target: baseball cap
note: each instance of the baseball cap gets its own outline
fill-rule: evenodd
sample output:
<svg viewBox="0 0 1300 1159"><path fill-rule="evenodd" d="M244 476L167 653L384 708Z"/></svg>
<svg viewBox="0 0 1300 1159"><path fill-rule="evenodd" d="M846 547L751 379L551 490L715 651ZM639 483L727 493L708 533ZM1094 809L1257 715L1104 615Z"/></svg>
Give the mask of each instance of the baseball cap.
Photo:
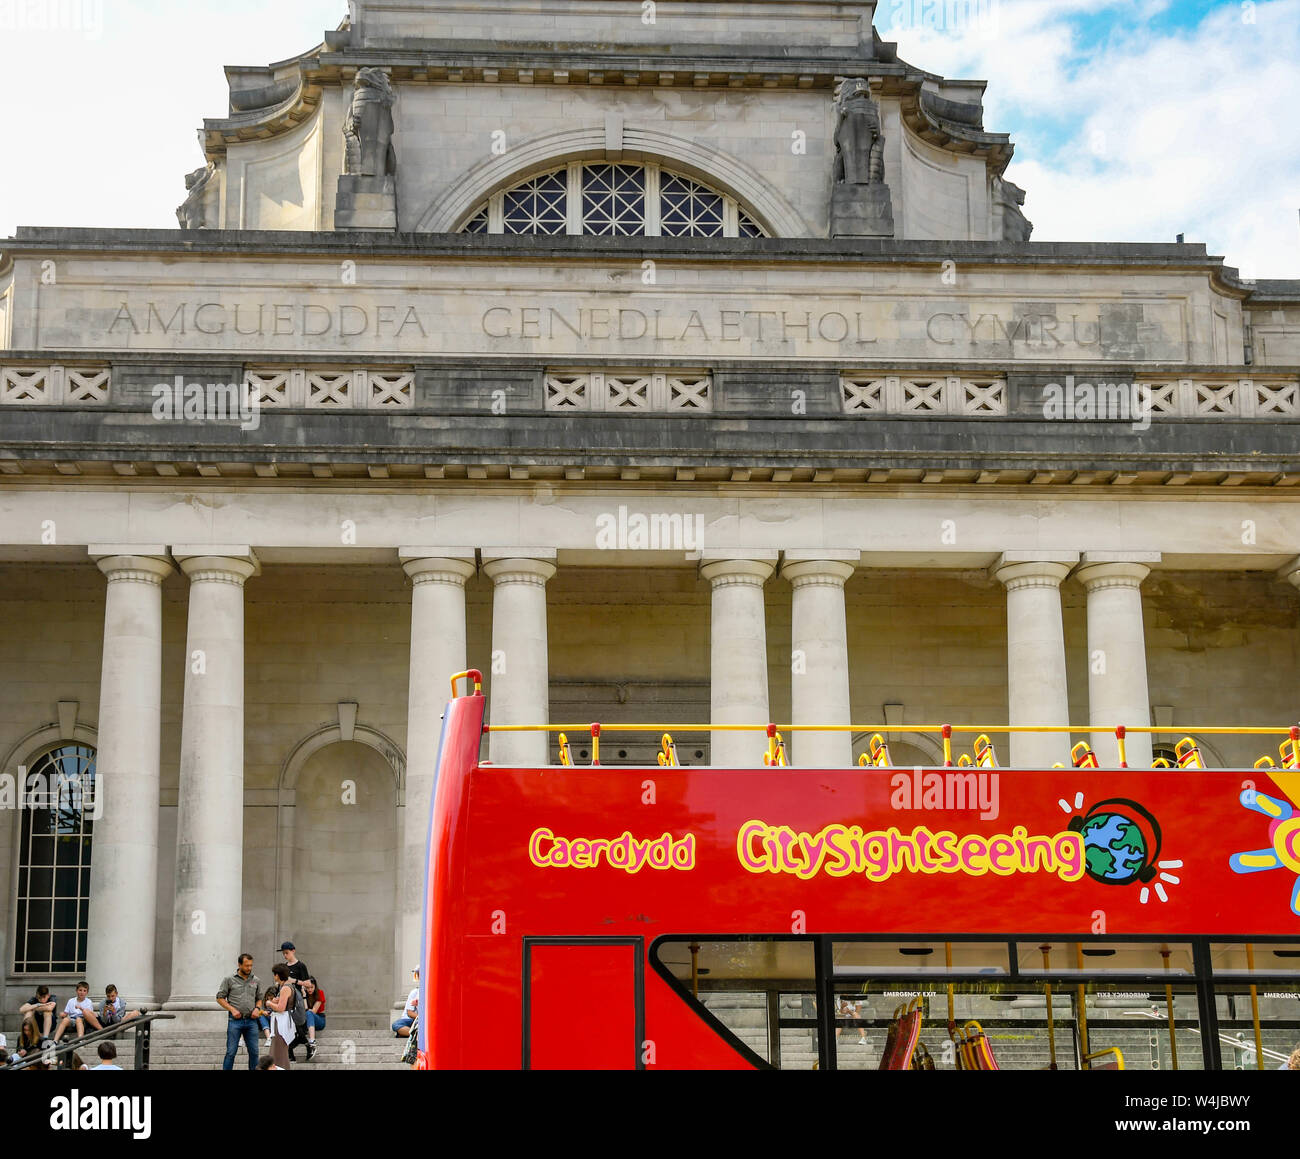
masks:
<svg viewBox="0 0 1300 1159"><path fill-rule="evenodd" d="M280 951L291 950L296 950L296 946L290 941L284 941L279 948Z"/></svg>

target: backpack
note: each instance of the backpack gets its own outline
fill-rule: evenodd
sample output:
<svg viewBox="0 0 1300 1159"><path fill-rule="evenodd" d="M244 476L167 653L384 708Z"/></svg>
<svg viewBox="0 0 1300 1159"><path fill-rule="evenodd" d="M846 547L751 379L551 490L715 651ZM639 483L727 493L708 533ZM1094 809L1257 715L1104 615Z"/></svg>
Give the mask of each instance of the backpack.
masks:
<svg viewBox="0 0 1300 1159"><path fill-rule="evenodd" d="M305 1027L307 1020L307 1006L300 993L297 986L290 982L290 1001L287 1008L292 1018L295 1027L300 1028Z"/></svg>

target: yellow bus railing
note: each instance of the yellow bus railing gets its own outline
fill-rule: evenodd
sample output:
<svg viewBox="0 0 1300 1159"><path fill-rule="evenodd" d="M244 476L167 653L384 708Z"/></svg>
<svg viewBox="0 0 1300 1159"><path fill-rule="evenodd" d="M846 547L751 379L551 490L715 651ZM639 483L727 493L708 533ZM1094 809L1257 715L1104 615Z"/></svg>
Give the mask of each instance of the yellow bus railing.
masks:
<svg viewBox="0 0 1300 1159"><path fill-rule="evenodd" d="M1119 1048L1111 1048L1084 1056L1084 1062L1092 1069L1114 1069L1122 1071L1126 1069L1123 1053ZM1104 1058L1111 1058L1115 1061L1113 1066L1105 1065L1101 1067L1094 1067L1092 1063Z"/></svg>
<svg viewBox="0 0 1300 1159"><path fill-rule="evenodd" d="M484 724L484 733L536 733L559 734L562 763L570 763L567 733L589 732L593 767L600 764L600 737L605 733L660 733L664 740L659 757L660 764L672 768L678 761L670 733L762 733L768 738L763 763L771 768L788 766L785 733L865 734L870 737L868 752L859 759L861 767L892 768L886 737L891 734L933 734L942 739L943 767L995 769L999 767L991 735L1115 735L1120 769L1128 768L1127 737L1133 734L1154 736L1178 732L1191 733L1175 745L1173 761L1157 757L1151 769L1196 769L1205 767L1200 748L1193 736L1269 736L1285 738L1279 746L1283 770L1300 771L1300 726L1171 726L979 725L926 724L878 725L650 723ZM1090 743L1082 740L1071 748L1071 764L1080 770L1102 767ZM973 755L963 754L954 762L952 743L953 735L974 735ZM457 680L467 677L474 679L474 694L481 694L481 674L471 671L453 677L453 696ZM1272 758L1264 756L1255 763L1255 769L1277 769Z"/></svg>

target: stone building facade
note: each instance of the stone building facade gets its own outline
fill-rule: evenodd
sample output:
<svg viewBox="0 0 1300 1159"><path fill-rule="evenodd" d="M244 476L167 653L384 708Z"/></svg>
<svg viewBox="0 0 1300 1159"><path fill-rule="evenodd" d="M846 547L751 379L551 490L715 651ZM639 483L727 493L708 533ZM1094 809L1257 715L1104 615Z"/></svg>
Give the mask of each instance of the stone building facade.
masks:
<svg viewBox="0 0 1300 1159"><path fill-rule="evenodd" d="M65 772L57 809L9 809L0 824L6 1010L42 981L82 976L187 1015L205 1009L238 950L254 951L264 977L282 937L295 940L342 1013L379 1017L415 963L431 776L448 674L472 665L488 672L491 720L1167 725L1157 745L1206 726L1294 721L1300 621L1300 282L1249 283L1198 244L1037 244L1007 171L1012 142L983 126L983 82L946 80L906 62L873 30L873 0L717 0L709 2L362 0L318 48L264 69L230 68L230 110L202 127L206 165L189 176L178 231L24 228L0 245L0 744L4 774ZM677 739L687 761L757 765L760 740L707 732ZM795 764L849 764L868 737L813 733L793 738ZM1067 759L1067 741L1019 736L999 749L1018 765ZM541 737L493 736L493 761L545 761ZM1209 760L1248 766L1263 748L1248 739L1205 737ZM897 763L933 763L937 743L919 731L893 739ZM606 750L609 760L649 760L648 735Z"/></svg>

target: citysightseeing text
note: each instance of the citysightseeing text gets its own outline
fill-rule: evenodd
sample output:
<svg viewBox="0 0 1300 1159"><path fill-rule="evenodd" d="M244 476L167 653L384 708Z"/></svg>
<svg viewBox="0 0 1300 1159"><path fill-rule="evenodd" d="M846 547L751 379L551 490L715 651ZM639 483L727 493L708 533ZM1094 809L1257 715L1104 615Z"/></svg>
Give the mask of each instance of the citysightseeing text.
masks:
<svg viewBox="0 0 1300 1159"><path fill-rule="evenodd" d="M865 831L856 826L831 824L815 835L753 819L740 827L736 848L739 863L750 873L790 874L807 881L823 873L833 877L864 875L873 883L883 882L899 873L986 875L1055 874L1068 883L1082 879L1086 869L1083 840L1079 833L1063 832L1050 836L1030 836L1026 828L1018 825L1010 834L960 836L948 831L933 832L922 826L905 836L896 827L885 831Z"/></svg>

